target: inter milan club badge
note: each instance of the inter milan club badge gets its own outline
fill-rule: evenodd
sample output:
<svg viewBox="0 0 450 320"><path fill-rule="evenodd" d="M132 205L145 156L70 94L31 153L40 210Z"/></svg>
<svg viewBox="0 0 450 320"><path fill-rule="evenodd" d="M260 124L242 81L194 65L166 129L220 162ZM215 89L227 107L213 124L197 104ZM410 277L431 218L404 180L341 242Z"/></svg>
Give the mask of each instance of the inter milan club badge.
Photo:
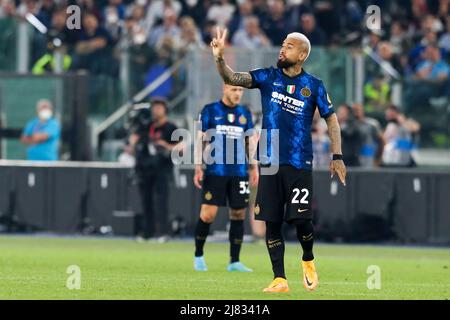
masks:
<svg viewBox="0 0 450 320"><path fill-rule="evenodd" d="M301 89L301 95L307 98L308 97L311 95L311 92L309 88L305 87Z"/></svg>
<svg viewBox="0 0 450 320"><path fill-rule="evenodd" d="M245 125L247 122L247 120L245 116L243 115L242 114L239 118L239 123L243 125Z"/></svg>
<svg viewBox="0 0 450 320"><path fill-rule="evenodd" d="M289 94L293 94L295 91L295 85L288 85L286 89Z"/></svg>
<svg viewBox="0 0 450 320"><path fill-rule="evenodd" d="M235 120L235 115L230 113L229 113L227 117L228 121L231 123L233 123Z"/></svg>
<svg viewBox="0 0 450 320"><path fill-rule="evenodd" d="M208 201L212 199L212 194L208 191L205 195L205 199Z"/></svg>

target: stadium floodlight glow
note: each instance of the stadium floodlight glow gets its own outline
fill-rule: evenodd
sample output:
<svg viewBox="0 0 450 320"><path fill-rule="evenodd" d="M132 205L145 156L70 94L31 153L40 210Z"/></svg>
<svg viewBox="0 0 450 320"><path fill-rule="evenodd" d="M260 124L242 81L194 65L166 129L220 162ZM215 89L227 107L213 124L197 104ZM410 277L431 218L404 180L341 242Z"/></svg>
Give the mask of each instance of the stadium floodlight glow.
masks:
<svg viewBox="0 0 450 320"><path fill-rule="evenodd" d="M43 34L46 34L48 30L46 26L34 15L30 13L27 13L25 16L26 20L31 24L40 32Z"/></svg>

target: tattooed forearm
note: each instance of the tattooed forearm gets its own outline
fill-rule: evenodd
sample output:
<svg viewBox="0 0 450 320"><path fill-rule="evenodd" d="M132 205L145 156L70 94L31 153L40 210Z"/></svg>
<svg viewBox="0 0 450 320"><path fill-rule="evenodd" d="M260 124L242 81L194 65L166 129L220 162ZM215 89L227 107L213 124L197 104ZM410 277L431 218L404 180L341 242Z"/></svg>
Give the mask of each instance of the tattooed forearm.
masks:
<svg viewBox="0 0 450 320"><path fill-rule="evenodd" d="M250 88L252 84L252 79L251 75L247 72L235 72L227 65L222 57L218 57L220 58L216 58L216 65L220 75L226 84L245 87Z"/></svg>
<svg viewBox="0 0 450 320"><path fill-rule="evenodd" d="M336 114L332 114L332 115L325 119L328 127L328 133L330 140L331 143L330 150L332 154L342 154L341 143L341 133L339 124L337 118Z"/></svg>

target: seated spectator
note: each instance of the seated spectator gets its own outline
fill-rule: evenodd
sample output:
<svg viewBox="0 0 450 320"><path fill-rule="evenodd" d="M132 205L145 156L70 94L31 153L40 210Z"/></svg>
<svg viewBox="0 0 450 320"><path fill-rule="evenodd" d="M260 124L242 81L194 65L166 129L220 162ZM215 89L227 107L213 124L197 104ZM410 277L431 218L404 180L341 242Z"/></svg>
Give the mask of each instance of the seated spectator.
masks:
<svg viewBox="0 0 450 320"><path fill-rule="evenodd" d="M75 51L76 55L74 58L74 67L77 69L87 69L93 74L107 73L111 71L111 54L109 46L111 42L110 36L106 30L100 27L97 17L91 13L84 14L83 23L83 29L80 37L80 41L76 44Z"/></svg>
<svg viewBox="0 0 450 320"><path fill-rule="evenodd" d="M191 17L185 16L180 19L180 34L178 39L176 39L178 49L182 55L189 50L195 48L201 48L199 49L206 47L202 40L201 35L194 21Z"/></svg>
<svg viewBox="0 0 450 320"><path fill-rule="evenodd" d="M270 4L270 8L269 15L262 23L262 28L267 36L270 40L273 45L277 46L281 45L285 38L287 33L293 28L290 24L290 20L286 11L285 5L283 0L275 0Z"/></svg>
<svg viewBox="0 0 450 320"><path fill-rule="evenodd" d="M231 19L236 8L233 4L231 4L229 0L218 0L210 7L207 13L207 19L215 21L218 25L222 27L226 27Z"/></svg>
<svg viewBox="0 0 450 320"><path fill-rule="evenodd" d="M56 9L56 5L54 0L42 0L40 8L38 12L37 17L47 28L49 28L51 24L53 14Z"/></svg>
<svg viewBox="0 0 450 320"><path fill-rule="evenodd" d="M309 39L312 46L322 46L327 44L326 36L322 29L321 29L316 25L316 21L314 15L309 13L306 13L301 16L300 30L292 30L294 31L298 31L302 33Z"/></svg>
<svg viewBox="0 0 450 320"><path fill-rule="evenodd" d="M240 30L236 32L232 39L232 44L237 47L241 48L250 49L255 49L264 47L268 47L271 45L270 41L263 32L260 28L258 17L252 16L245 19L245 30Z"/></svg>
<svg viewBox="0 0 450 320"><path fill-rule="evenodd" d="M154 81L161 75L169 69L172 63L172 59L174 48L173 38L166 37L161 40L160 45L157 51L158 57L157 61L151 66L146 75L145 80L145 85L148 85ZM173 92L174 82L175 82L173 76L169 76L169 78L162 83L159 87L150 94L150 97L161 97L166 98L170 97Z"/></svg>
<svg viewBox="0 0 450 320"><path fill-rule="evenodd" d="M122 3L122 0L109 0L109 3L103 8L102 15L102 20L104 23L104 27L115 41L119 39L121 27L125 18L125 7Z"/></svg>
<svg viewBox="0 0 450 320"><path fill-rule="evenodd" d="M447 57L450 57L450 14L446 19L446 32L442 34L439 40L438 44L440 48L444 49Z"/></svg>
<svg viewBox="0 0 450 320"><path fill-rule="evenodd" d="M442 82L446 81L449 77L450 72L450 68L444 60L442 60L440 49L436 45L431 45L426 48L424 55L425 59L421 64L419 64L416 70L415 77L417 79L426 80L432 82Z"/></svg>
<svg viewBox="0 0 450 320"><path fill-rule="evenodd" d="M253 15L253 5L251 0L244 0L239 3L238 10L234 14L228 26L229 30L229 38L231 39L238 30L242 30L245 29L244 21L246 17L249 17Z"/></svg>
<svg viewBox="0 0 450 320"><path fill-rule="evenodd" d="M392 51L394 55L402 55L405 48L406 48L408 41L408 36L406 32L405 27L402 23L398 21L394 21L391 26L390 31L390 35L389 42L392 48Z"/></svg>
<svg viewBox="0 0 450 320"><path fill-rule="evenodd" d="M8 17L12 17L16 14L16 10L15 3L13 0L2 0L4 1L0 2L0 19L6 18Z"/></svg>
<svg viewBox="0 0 450 320"><path fill-rule="evenodd" d="M65 9L61 9L54 12L51 22L51 26L48 31L48 36L51 38L57 38L61 40L62 44L68 46L68 52L71 52L75 44L78 40L80 36L80 32L77 29L69 30L66 25L67 18L67 14Z"/></svg>
<svg viewBox="0 0 450 320"><path fill-rule="evenodd" d="M177 19L181 12L182 8L181 3L176 0L156 0L152 1L147 10L146 23L146 32L148 33L157 25L162 21L163 21L167 11L171 12L175 15L175 19Z"/></svg>
<svg viewBox="0 0 450 320"><path fill-rule="evenodd" d="M60 135L60 126L57 120L53 118L53 107L51 102L47 100L40 100L37 104L37 111L38 117L28 122L24 130L21 138L21 142L27 145L27 160L44 161L53 161L58 160L58 147Z"/></svg>
<svg viewBox="0 0 450 320"><path fill-rule="evenodd" d="M147 42L147 38L144 27L140 19L140 15L133 14L136 8L135 6L131 16L125 19L125 28L128 39L129 52L130 84L130 93L133 95L143 88L144 84L144 75L147 69L148 70L150 65L157 57L155 49L149 46Z"/></svg>
<svg viewBox="0 0 450 320"><path fill-rule="evenodd" d="M95 0L78 0L77 3L80 6L82 14L83 13L90 13L95 15L98 21L101 21L102 16L95 2Z"/></svg>
<svg viewBox="0 0 450 320"><path fill-rule="evenodd" d="M177 24L177 17L176 13L172 10L165 10L163 24L154 28L151 32L149 38L149 45L154 47L159 45L159 43L163 38L170 37L174 39L178 38L180 34L180 30Z"/></svg>

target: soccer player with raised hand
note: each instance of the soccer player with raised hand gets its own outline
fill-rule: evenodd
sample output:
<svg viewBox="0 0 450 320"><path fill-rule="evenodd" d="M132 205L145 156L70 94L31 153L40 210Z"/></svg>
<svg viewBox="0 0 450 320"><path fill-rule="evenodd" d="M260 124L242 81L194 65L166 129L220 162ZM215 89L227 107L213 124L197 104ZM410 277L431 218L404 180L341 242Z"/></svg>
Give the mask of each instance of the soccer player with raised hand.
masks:
<svg viewBox="0 0 450 320"><path fill-rule="evenodd" d="M276 174L266 175L261 171L255 207L255 219L265 221L266 225L266 242L275 278L263 292L288 292L289 288L285 273L284 262L285 245L281 230L283 221L296 226L297 237L303 249L301 264L303 271L303 284L307 290L314 290L318 284L318 278L314 262L313 248L314 234L311 203L313 194L312 181L312 147L311 128L314 113L317 107L320 114L326 121L331 142L331 154L330 165L331 179L335 174L345 186L346 168L342 158L340 127L330 98L322 81L306 72L303 66L311 51L311 45L306 36L297 32L288 34L281 47L276 68L272 67L253 70L249 72L235 72L225 63L224 52L227 30L222 31L218 27L216 36L211 43L217 69L226 84L248 88L258 88L261 93L263 120L262 129L267 131L267 139L258 143L267 143L267 155L259 157L261 166L277 166ZM275 138L278 138L278 148L274 148Z"/></svg>

